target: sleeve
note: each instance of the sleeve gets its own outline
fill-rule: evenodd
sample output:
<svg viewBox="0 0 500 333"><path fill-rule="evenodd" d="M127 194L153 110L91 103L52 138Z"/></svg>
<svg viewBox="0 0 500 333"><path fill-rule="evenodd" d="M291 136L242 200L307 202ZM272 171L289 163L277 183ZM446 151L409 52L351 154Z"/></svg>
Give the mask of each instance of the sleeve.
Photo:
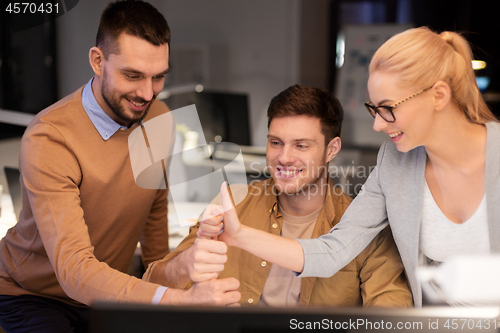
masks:
<svg viewBox="0 0 500 333"><path fill-rule="evenodd" d="M113 269L103 262L98 261L94 255L94 249L91 243L80 200L79 184L82 176L77 159L65 141L63 136L53 125L41 122L31 127L23 140L21 151L20 164L23 180L38 232L57 279L65 293L71 298L88 305L97 300L129 301L151 303L159 285L148 283Z"/></svg>
<svg viewBox="0 0 500 333"><path fill-rule="evenodd" d="M185 250L193 246L195 241L197 237L197 234L200 224L199 220L198 223L190 228L188 236L179 244L177 248L165 257L163 259L150 263L144 275L143 276L143 280L150 281L152 272L159 263L167 264ZM248 191L248 185L244 184L234 184L230 186L229 191L236 196L242 194L242 193L246 194ZM217 205L221 205L222 201L220 193L211 201L211 204Z"/></svg>
<svg viewBox="0 0 500 333"><path fill-rule="evenodd" d="M168 219L168 209L167 190L158 190L157 194L149 215L144 232L140 239L142 256L144 267L148 267L149 264L154 261L162 258L169 253L169 244Z"/></svg>
<svg viewBox="0 0 500 333"><path fill-rule="evenodd" d="M166 256L163 259L157 260L149 264L145 273L144 274L142 279L146 281L150 281L151 276L154 269L160 264L167 264L175 258L185 250L193 246L195 241L197 237L197 232L199 228L200 222L190 228L189 233L178 246L175 250L171 252ZM187 284L186 288L190 286Z"/></svg>
<svg viewBox="0 0 500 333"><path fill-rule="evenodd" d="M356 259L359 268L361 267L359 274L360 278L360 287L364 306L397 307L409 307L413 305L412 297L404 271L403 265L401 261L399 253L393 239L390 227L388 225L361 253Z"/></svg>
<svg viewBox="0 0 500 333"><path fill-rule="evenodd" d="M140 239L143 264L145 268L153 261L161 259L169 253L168 209L168 201L167 196L169 188L162 190L158 190L156 197L148 217L145 229ZM166 138L158 142L155 140L147 142L148 146L154 147L155 153L164 156L160 152L167 148L166 156L172 156L173 152L176 135L176 131L175 124L172 117L167 117L161 125L166 127L170 130L162 132L161 136ZM171 115L167 106L162 102L156 103L154 104L165 109L161 112L162 116ZM165 162L168 159L164 159L162 165L165 169L165 175L170 175L170 164ZM154 128L147 130L155 133L156 129ZM171 137L167 138L169 132Z"/></svg>
<svg viewBox="0 0 500 333"><path fill-rule="evenodd" d="M385 197L380 182L380 171L386 144L384 143L380 149L377 160L377 165L372 172L363 186L360 192L347 209L339 223L332 228L330 232L315 239L298 239L304 251L304 270L299 274L295 274L299 277L315 276L320 277L329 277L333 275L354 259L384 227L388 225Z"/></svg>

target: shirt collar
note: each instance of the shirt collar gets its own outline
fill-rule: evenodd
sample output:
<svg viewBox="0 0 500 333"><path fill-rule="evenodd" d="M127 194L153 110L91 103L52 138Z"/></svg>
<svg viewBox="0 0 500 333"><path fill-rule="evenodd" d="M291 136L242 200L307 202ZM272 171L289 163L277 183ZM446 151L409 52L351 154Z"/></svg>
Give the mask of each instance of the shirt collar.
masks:
<svg viewBox="0 0 500 333"><path fill-rule="evenodd" d="M127 127L121 125L116 122L110 117L105 113L96 100L92 90L92 84L93 78L91 78L84 88L82 94L82 101L83 107L95 127L103 139L106 141L112 136L120 129L126 129Z"/></svg>

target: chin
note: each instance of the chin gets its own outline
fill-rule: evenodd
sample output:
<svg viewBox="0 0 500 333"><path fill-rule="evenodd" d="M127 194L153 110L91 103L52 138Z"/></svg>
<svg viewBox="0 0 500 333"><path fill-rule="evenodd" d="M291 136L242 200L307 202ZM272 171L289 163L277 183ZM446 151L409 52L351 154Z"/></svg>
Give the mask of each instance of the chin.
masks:
<svg viewBox="0 0 500 333"><path fill-rule="evenodd" d="M293 184L284 184L279 182L279 179L274 179L275 183L275 187L277 191L278 194L286 194L295 193L297 190L297 186Z"/></svg>
<svg viewBox="0 0 500 333"><path fill-rule="evenodd" d="M400 152L405 153L409 151L409 150L404 147L396 146L397 150Z"/></svg>
<svg viewBox="0 0 500 333"><path fill-rule="evenodd" d="M414 149L419 146L398 145L396 145L397 150L402 153L406 153Z"/></svg>
<svg viewBox="0 0 500 333"><path fill-rule="evenodd" d="M283 193L287 195L296 195L302 192L304 187L297 184L289 184L288 186L284 186L283 189Z"/></svg>

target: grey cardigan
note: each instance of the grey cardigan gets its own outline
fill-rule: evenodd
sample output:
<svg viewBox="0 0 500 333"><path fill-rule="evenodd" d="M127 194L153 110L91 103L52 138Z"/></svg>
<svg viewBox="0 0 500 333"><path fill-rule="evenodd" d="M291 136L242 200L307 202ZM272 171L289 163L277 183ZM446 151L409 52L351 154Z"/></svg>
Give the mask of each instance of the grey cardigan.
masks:
<svg viewBox="0 0 500 333"><path fill-rule="evenodd" d="M394 144L388 141L381 146L377 160L377 166L370 175L359 194L347 209L339 223L327 234L317 239L300 240L305 256L304 271L297 276L303 277L310 276L327 277L334 274L356 257L389 222L409 280L415 306L419 308L422 304L421 288L415 272L419 261L419 232L422 210L426 156L425 148L421 146L406 153L399 152ZM486 124L487 132L486 161L486 193L489 234L492 253L500 253L500 123L491 122Z"/></svg>

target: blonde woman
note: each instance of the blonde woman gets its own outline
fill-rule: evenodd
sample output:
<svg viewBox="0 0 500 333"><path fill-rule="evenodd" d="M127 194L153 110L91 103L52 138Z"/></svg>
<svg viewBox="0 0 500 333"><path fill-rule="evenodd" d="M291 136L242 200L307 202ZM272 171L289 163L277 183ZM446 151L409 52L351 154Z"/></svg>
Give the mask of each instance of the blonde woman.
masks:
<svg viewBox="0 0 500 333"><path fill-rule="evenodd" d="M484 254L500 252L500 125L487 107L477 87L471 63L472 57L469 45L463 37L453 32L435 33L424 27L409 30L394 36L379 48L371 61L368 87L370 102L365 105L374 119L373 130L385 132L390 139L380 149L376 167L340 221L328 234L312 240L293 240L276 237L241 225L226 195L224 219L225 226L220 238L229 245L239 247L276 264L298 272L298 276L331 276L349 262L389 223L408 276L415 306L422 306L422 292L416 276L416 266L440 262L455 254ZM200 236L215 234L220 228L220 216L205 221Z"/></svg>

